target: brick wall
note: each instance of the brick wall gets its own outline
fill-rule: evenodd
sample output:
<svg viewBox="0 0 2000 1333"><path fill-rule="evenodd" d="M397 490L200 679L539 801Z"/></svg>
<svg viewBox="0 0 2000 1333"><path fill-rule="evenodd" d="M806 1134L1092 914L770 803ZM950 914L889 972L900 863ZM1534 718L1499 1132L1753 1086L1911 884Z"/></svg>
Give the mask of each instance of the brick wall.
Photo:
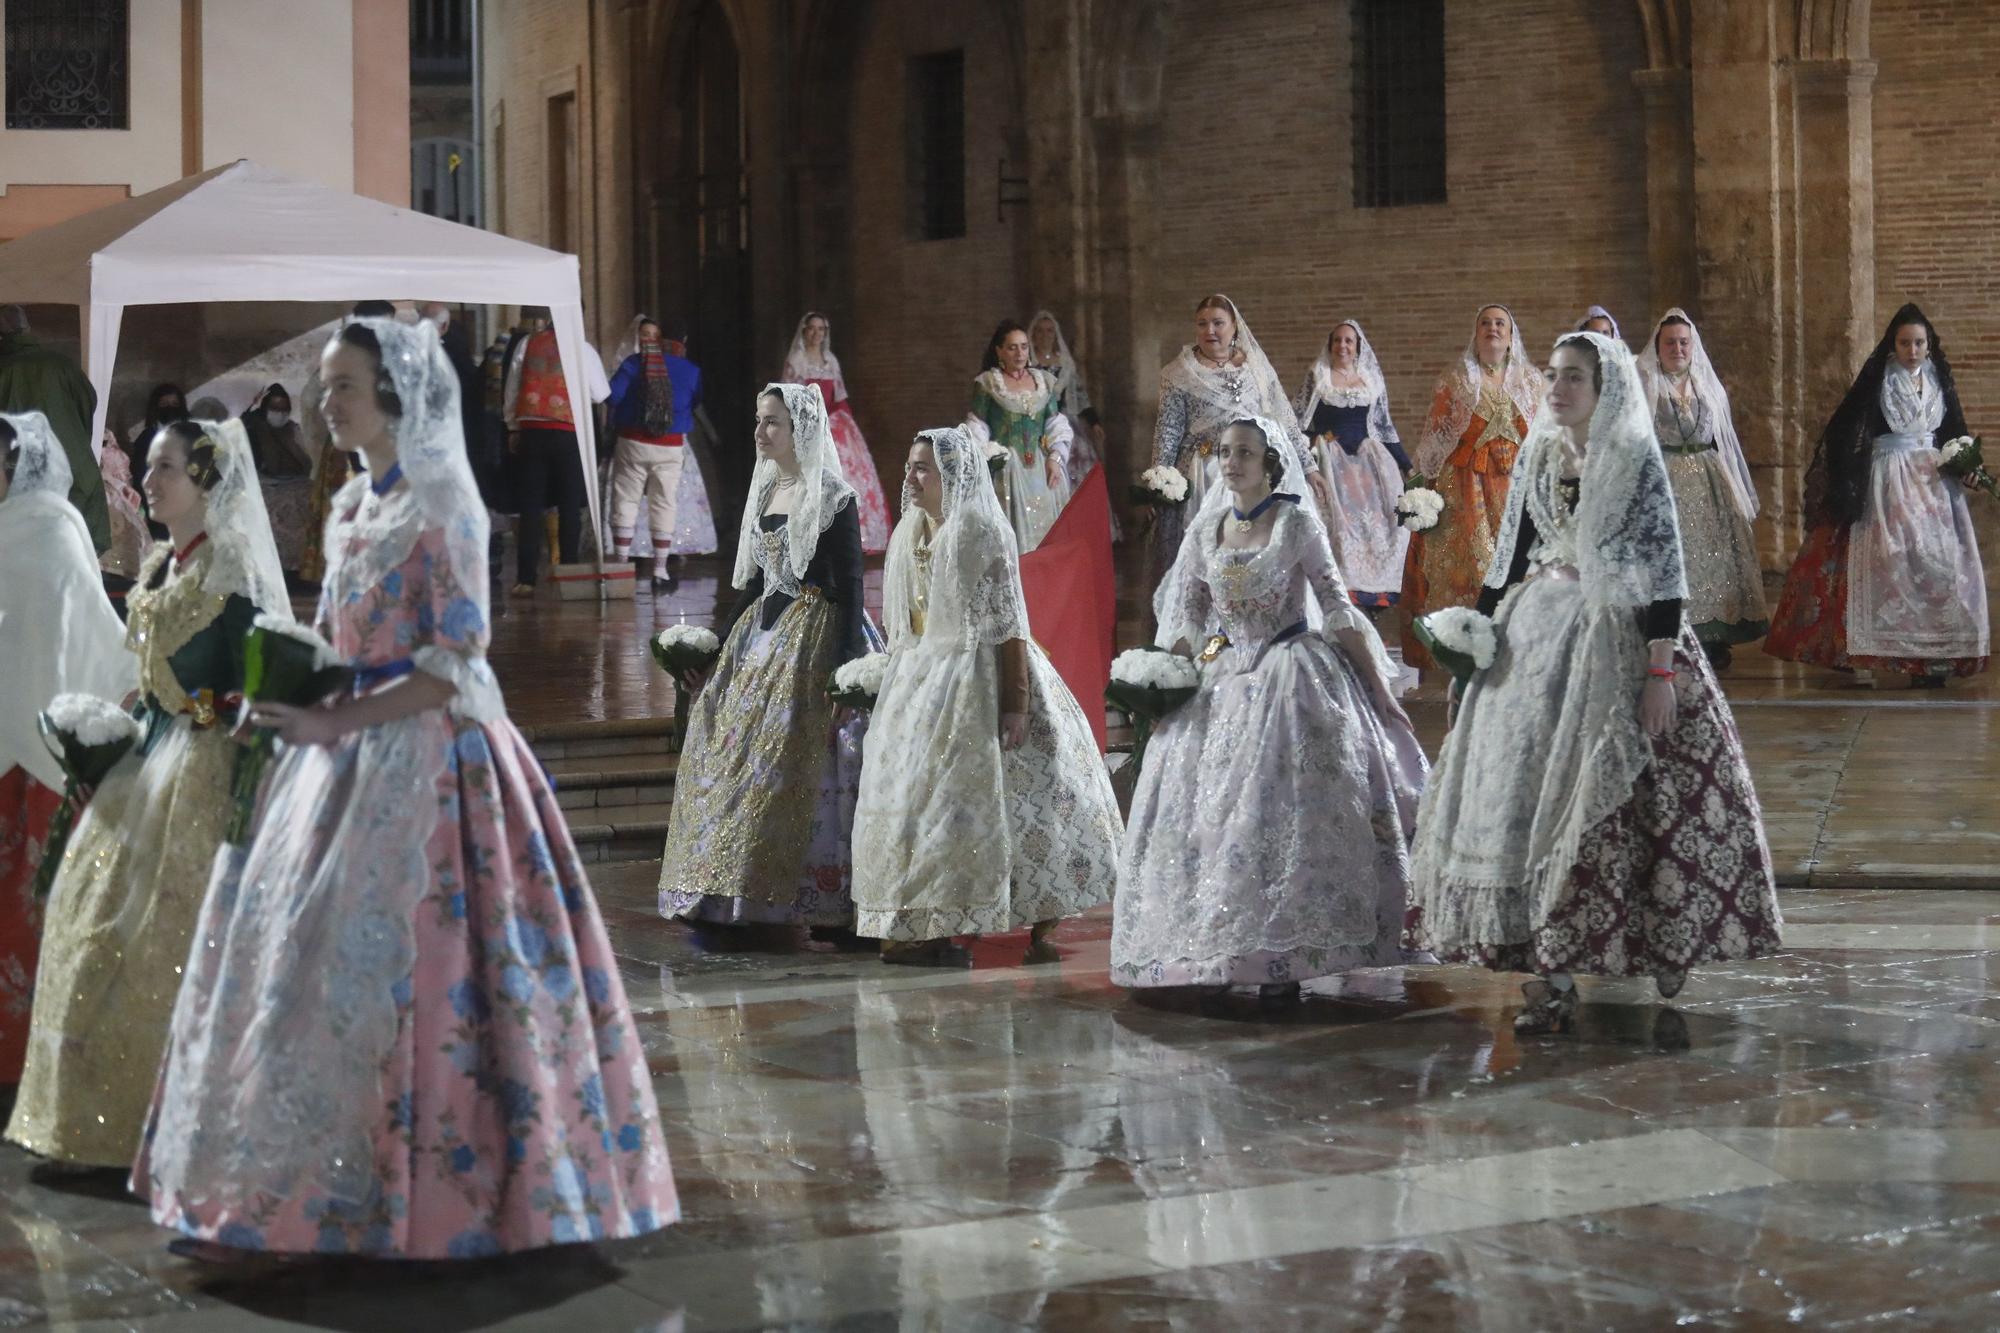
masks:
<svg viewBox="0 0 2000 1333"><path fill-rule="evenodd" d="M893 503L909 441L916 430L961 420L988 336L999 319L1027 317L1016 236L1027 215L1015 208L1004 224L995 215L995 168L1008 131L1020 123L1015 74L1006 53L1001 6L936 6L925 0L882 0L873 7L853 85L851 229L853 309L836 314L834 337L857 415ZM916 240L909 235L905 211L905 63L908 56L965 49L967 234L954 240ZM784 348L771 348L773 374ZM827 299L808 292L808 303Z"/></svg>
<svg viewBox="0 0 2000 1333"><path fill-rule="evenodd" d="M1636 9L1594 0L1518 0L1503 6L1448 0L1447 27L1448 204L1360 210L1353 207L1349 6L1324 0L1268 0L1254 6L1185 6L1175 13L1162 140L1162 237L1159 332L1162 362L1191 338L1194 301L1215 288L1234 296L1290 391L1295 391L1334 322L1360 320L1383 363L1399 430L1409 440L1419 431L1437 373L1465 347L1478 306L1497 301L1515 309L1531 355L1539 361L1591 303L1607 305L1633 337L1648 325L1643 121L1630 73L1646 59ZM1564 77L1509 83L1505 71L1555 70Z"/></svg>

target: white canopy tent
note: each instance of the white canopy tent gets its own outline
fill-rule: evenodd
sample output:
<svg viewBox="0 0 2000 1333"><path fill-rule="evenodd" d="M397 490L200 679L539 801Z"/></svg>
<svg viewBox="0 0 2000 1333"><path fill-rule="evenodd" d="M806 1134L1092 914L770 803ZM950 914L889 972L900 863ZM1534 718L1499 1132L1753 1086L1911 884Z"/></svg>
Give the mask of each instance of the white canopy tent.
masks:
<svg viewBox="0 0 2000 1333"><path fill-rule="evenodd" d="M87 374L98 395L92 441L102 438L124 308L129 305L226 301L351 302L374 298L549 307L578 438L593 533L602 530L577 257L284 175L247 160L240 160L0 245L0 302L77 305L82 315Z"/></svg>

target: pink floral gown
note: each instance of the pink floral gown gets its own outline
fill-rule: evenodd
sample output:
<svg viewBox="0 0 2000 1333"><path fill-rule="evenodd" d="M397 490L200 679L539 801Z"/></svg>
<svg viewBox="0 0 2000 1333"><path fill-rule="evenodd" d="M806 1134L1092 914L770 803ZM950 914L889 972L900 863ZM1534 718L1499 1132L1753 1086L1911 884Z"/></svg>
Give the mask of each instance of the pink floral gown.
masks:
<svg viewBox="0 0 2000 1333"><path fill-rule="evenodd" d="M838 379L808 378L802 382L818 386L828 407L829 424L844 477L855 491L864 554L880 554L886 551L892 527L891 516L884 488L865 438L853 413L842 382Z"/></svg>
<svg viewBox="0 0 2000 1333"><path fill-rule="evenodd" d="M203 1239L254 1250L470 1258L564 1242L631 1237L675 1222L677 1201L650 1077L604 926L558 805L534 756L506 714L483 656L488 630L483 604L455 584L441 529L428 526L406 488L377 498L359 478L336 499L318 627L343 657L364 667L425 670L460 687L453 705L350 735L331 746L280 747L248 848L224 849L209 889L135 1177L159 1223Z"/></svg>

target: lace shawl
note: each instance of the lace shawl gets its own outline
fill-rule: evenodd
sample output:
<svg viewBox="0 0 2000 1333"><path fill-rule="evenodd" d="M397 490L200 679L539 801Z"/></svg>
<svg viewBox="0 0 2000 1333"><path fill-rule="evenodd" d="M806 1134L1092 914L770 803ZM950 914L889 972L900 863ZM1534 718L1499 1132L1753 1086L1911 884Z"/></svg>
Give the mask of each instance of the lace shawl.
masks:
<svg viewBox="0 0 2000 1333"><path fill-rule="evenodd" d="M1369 407L1368 432L1370 437L1381 443L1401 443L1392 421L1385 381L1377 356L1357 320L1348 319L1335 325L1335 330L1344 325L1354 330L1360 347L1355 368L1363 380L1365 399ZM1336 388L1333 382L1330 353L1323 348L1293 404L1300 432L1309 432L1317 408L1323 403L1345 406L1350 404L1342 400L1352 391Z"/></svg>
<svg viewBox="0 0 2000 1333"><path fill-rule="evenodd" d="M1728 395L1714 369L1696 324L1677 306L1661 316L1645 349L1636 358L1655 419L1663 398L1673 393L1667 375L1661 368L1657 350L1660 333L1669 319L1687 324L1694 344L1686 379L1695 398L1702 404L1714 432L1713 438L1724 464L1723 471L1737 509L1747 519L1757 516L1759 501L1732 418Z"/></svg>
<svg viewBox="0 0 2000 1333"><path fill-rule="evenodd" d="M1185 434L1199 438L1213 438L1233 420L1261 417L1275 424L1280 435L1298 456L1303 473L1318 470L1277 373L1231 298L1221 298L1231 314L1237 330L1235 363L1220 368L1209 365L1198 356L1194 345L1185 345L1179 355L1161 370L1161 388L1163 399L1171 389L1184 393L1193 404ZM1170 458L1163 461L1171 467L1178 460ZM1175 442L1176 454L1184 441Z"/></svg>
<svg viewBox="0 0 2000 1333"><path fill-rule="evenodd" d="M1018 570L1018 558L1012 526L1001 506L979 443L963 430L955 427L921 432L917 437L931 445L944 491L939 523L932 545L931 574L924 640L956 641L964 648L996 646L1012 639L1030 639L1028 616Z"/></svg>
<svg viewBox="0 0 2000 1333"><path fill-rule="evenodd" d="M794 445L800 473L799 498L785 525L791 574L795 580L803 580L822 535L831 527L842 505L853 501L856 494L843 475L831 434L826 404L817 386L792 383L768 384L762 394L776 394L783 398L792 421ZM758 571L756 547L763 512L778 478L777 464L765 458L756 464L739 530L738 550L732 576L732 585L740 590L748 586Z"/></svg>
<svg viewBox="0 0 2000 1333"><path fill-rule="evenodd" d="M1525 422L1533 424L1540 404L1543 384L1540 372L1527 355L1519 326L1510 309L1489 302L1475 313L1475 328L1457 365L1448 368L1439 379L1432 409L1412 456L1416 472L1427 478L1434 478L1457 447L1480 401L1483 374L1477 354L1477 318L1485 309L1507 309L1512 334L1503 377L1503 390Z"/></svg>

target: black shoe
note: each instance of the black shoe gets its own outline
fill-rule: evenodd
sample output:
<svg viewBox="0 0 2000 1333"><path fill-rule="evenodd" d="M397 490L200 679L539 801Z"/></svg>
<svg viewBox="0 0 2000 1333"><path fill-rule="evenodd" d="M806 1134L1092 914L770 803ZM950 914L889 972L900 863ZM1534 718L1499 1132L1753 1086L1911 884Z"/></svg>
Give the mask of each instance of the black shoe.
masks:
<svg viewBox="0 0 2000 1333"><path fill-rule="evenodd" d="M652 588L657 593L671 593L679 587L679 578L671 572L664 574L655 574L652 578Z"/></svg>
<svg viewBox="0 0 2000 1333"><path fill-rule="evenodd" d="M1946 686L1947 677L1942 674L1920 674L1911 676L1910 689L1942 689Z"/></svg>
<svg viewBox="0 0 2000 1333"><path fill-rule="evenodd" d="M1725 642L1703 643L1702 647L1713 669L1719 672L1727 669L1733 660L1732 646Z"/></svg>

